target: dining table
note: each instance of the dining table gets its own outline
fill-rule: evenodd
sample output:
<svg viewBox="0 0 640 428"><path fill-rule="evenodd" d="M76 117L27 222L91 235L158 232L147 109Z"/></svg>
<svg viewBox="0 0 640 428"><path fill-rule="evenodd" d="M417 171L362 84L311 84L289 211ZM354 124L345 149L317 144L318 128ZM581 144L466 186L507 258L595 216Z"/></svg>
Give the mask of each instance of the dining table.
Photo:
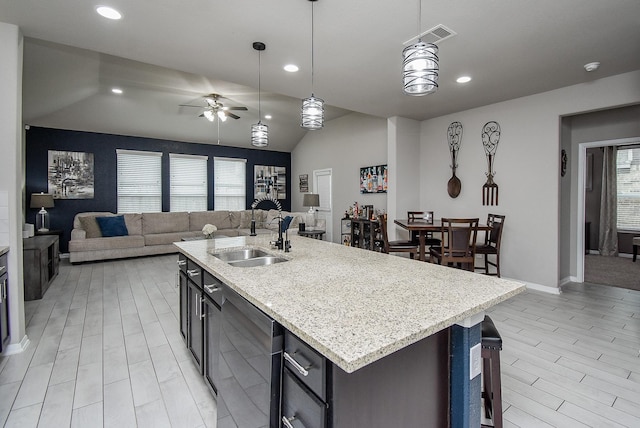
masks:
<svg viewBox="0 0 640 428"><path fill-rule="evenodd" d="M424 219L417 219L413 220L405 219L395 219L394 223L410 232L417 232L419 239L419 260L426 261L426 246L425 244L428 233L438 232L442 232L442 223L440 219L435 219L432 221L428 221ZM490 231L492 227L485 224L478 224L478 231Z"/></svg>

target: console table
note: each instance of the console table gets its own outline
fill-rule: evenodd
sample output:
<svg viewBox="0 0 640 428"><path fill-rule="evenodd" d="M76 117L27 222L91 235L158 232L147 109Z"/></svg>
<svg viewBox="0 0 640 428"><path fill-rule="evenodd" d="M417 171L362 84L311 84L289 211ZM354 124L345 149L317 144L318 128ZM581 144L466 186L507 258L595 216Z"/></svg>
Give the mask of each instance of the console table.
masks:
<svg viewBox="0 0 640 428"><path fill-rule="evenodd" d="M41 299L51 283L58 273L59 267L59 237L56 235L41 235L23 239L23 247L24 287L24 297L25 301Z"/></svg>

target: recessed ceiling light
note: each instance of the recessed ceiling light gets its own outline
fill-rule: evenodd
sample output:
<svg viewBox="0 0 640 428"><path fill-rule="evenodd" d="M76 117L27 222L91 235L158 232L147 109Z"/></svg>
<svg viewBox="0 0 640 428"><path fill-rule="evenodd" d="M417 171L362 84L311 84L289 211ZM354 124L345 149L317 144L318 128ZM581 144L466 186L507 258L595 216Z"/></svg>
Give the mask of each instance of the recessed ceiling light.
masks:
<svg viewBox="0 0 640 428"><path fill-rule="evenodd" d="M462 76L456 79L458 80L455 80L459 83L466 83L472 80L470 76Z"/></svg>
<svg viewBox="0 0 640 428"><path fill-rule="evenodd" d="M123 90L119 88L113 88L111 89L112 93L117 94L122 94L123 92Z"/></svg>
<svg viewBox="0 0 640 428"><path fill-rule="evenodd" d="M118 11L110 7L106 6L98 6L96 9L97 13L104 17L108 19L117 20L121 19L122 17L121 13Z"/></svg>
<svg viewBox="0 0 640 428"><path fill-rule="evenodd" d="M268 120L273 118L272 117L272 116L267 114L267 115L264 116L264 118Z"/></svg>
<svg viewBox="0 0 640 428"><path fill-rule="evenodd" d="M588 72L590 72L594 71L598 69L600 65L600 62L592 62L584 65L585 70Z"/></svg>
<svg viewBox="0 0 640 428"><path fill-rule="evenodd" d="M294 64L288 64L284 66L284 70L288 72L297 72L299 69L299 67Z"/></svg>

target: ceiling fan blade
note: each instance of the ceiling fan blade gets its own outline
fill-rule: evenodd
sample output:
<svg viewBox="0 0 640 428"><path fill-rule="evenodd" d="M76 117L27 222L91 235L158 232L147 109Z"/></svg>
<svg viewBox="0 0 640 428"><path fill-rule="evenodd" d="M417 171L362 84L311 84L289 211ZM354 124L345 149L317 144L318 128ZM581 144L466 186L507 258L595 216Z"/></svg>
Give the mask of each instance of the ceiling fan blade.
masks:
<svg viewBox="0 0 640 428"><path fill-rule="evenodd" d="M202 108L202 106L191 105L181 104L178 106L183 107L191 107Z"/></svg>
<svg viewBox="0 0 640 428"><path fill-rule="evenodd" d="M239 116L238 116L232 113L228 112L225 113L227 117L230 117L234 119L238 119L241 117Z"/></svg>
<svg viewBox="0 0 640 428"><path fill-rule="evenodd" d="M238 106L240 107L229 107L224 109L228 110L245 111L249 110L248 109L247 107Z"/></svg>
<svg viewBox="0 0 640 428"><path fill-rule="evenodd" d="M205 113L203 113L198 116L199 117L205 117L204 114Z"/></svg>

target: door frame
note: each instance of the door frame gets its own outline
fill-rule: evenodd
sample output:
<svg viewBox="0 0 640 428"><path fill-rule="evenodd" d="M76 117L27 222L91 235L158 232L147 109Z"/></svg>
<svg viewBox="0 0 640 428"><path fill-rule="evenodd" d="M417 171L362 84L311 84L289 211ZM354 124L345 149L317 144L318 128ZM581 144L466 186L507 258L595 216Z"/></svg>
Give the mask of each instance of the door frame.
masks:
<svg viewBox="0 0 640 428"><path fill-rule="evenodd" d="M333 243L333 229L332 190L332 168L326 168L324 169L313 170L313 189L315 193L319 193L318 186L318 178L322 176L328 176L330 184L329 189L328 205L323 205L321 200L321 206L316 208L319 216L324 216L326 225L325 227L326 235L326 240Z"/></svg>

